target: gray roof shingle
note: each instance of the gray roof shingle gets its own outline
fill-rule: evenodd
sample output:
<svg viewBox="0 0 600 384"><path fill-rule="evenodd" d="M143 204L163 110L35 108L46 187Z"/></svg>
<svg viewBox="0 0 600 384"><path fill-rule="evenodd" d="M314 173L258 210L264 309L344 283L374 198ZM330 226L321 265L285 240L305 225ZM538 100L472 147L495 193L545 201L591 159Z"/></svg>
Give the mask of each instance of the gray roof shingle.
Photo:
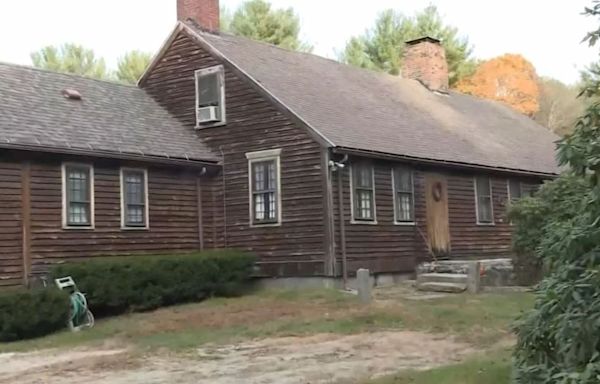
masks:
<svg viewBox="0 0 600 384"><path fill-rule="evenodd" d="M554 151L557 136L528 118L499 103L451 91L448 95L432 93L417 81L353 67L314 55L289 51L270 45L231 35L206 33L189 24L198 35L226 58L247 73L296 114L336 146L403 156L531 172L553 174L558 172Z"/></svg>
<svg viewBox="0 0 600 384"><path fill-rule="evenodd" d="M143 90L137 87L10 64L0 63L0 144L5 147L15 146L44 147L74 151L93 151L109 155L113 153L144 157L152 157L199 161L218 161L218 157L210 151L191 129L183 125L157 103ZM78 90L82 96L81 101L66 99L61 92L65 89Z"/></svg>

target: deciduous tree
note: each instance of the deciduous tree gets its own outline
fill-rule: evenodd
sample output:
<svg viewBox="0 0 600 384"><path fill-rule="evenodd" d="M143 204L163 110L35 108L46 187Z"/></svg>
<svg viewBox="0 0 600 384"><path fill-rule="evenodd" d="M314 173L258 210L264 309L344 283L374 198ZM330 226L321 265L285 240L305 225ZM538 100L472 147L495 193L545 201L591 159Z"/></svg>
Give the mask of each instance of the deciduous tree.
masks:
<svg viewBox="0 0 600 384"><path fill-rule="evenodd" d="M107 71L104 59L96 57L93 51L76 44L68 43L59 47L53 46L47 46L31 54L31 58L34 66L40 68L61 72L81 75L101 79L105 79L109 77L109 72Z"/></svg>
<svg viewBox="0 0 600 384"><path fill-rule="evenodd" d="M377 19L374 26L362 35L351 38L340 56L342 62L360 67L383 71L393 74L401 73L402 57L406 41L426 36L440 39L445 48L449 71L449 81L451 86L463 77L473 72L476 62L471 56L472 50L467 38L459 36L458 29L444 23L436 7L428 6L422 11L411 17L390 9L381 13Z"/></svg>
<svg viewBox="0 0 600 384"><path fill-rule="evenodd" d="M238 35L244 36L254 40L262 41L289 49L301 51L312 51L312 46L304 42L300 38L300 21L298 16L292 8L282 9L273 9L270 3L264 0L249 0L242 4L231 16L228 10L224 9L220 12L226 17L222 20L221 27L222 30Z"/></svg>
<svg viewBox="0 0 600 384"><path fill-rule="evenodd" d="M572 132L575 123L577 119L584 111L586 104L584 98L578 97L579 91L578 86L568 86L558 80L550 78L541 78L539 82L539 98L538 100L539 108L538 112L533 116L535 120L559 135L563 136L568 133Z"/></svg>
<svg viewBox="0 0 600 384"><path fill-rule="evenodd" d="M512 54L506 54L499 57L482 62L477 68L474 74L459 81L456 85L456 89L461 92L506 103L518 111L532 117L539 109L538 99L539 95L538 77L532 64L520 55Z"/></svg>

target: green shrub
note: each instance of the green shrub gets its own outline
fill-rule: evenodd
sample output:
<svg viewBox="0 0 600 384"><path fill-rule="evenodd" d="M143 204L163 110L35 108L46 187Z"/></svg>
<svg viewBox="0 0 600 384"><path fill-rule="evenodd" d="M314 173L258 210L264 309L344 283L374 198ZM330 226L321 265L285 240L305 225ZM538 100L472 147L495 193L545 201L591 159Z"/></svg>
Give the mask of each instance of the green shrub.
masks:
<svg viewBox="0 0 600 384"><path fill-rule="evenodd" d="M18 289L0 293L0 341L11 341L42 336L66 327L69 318L70 304L68 294L57 289L31 290Z"/></svg>
<svg viewBox="0 0 600 384"><path fill-rule="evenodd" d="M198 301L211 296L228 296L240 293L251 274L254 260L250 255L237 251L214 251L189 254L152 256L136 256L104 258L77 263L68 263L56 266L50 271L53 278L68 276L73 277L79 289L86 294L89 307L96 316L112 315L132 311L143 311L180 303Z"/></svg>

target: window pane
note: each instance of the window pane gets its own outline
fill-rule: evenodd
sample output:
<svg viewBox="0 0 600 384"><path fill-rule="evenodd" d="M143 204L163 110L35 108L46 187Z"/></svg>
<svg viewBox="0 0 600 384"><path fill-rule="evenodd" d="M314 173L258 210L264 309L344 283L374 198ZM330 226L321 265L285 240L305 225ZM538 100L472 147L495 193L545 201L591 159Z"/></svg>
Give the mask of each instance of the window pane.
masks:
<svg viewBox="0 0 600 384"><path fill-rule="evenodd" d="M519 181L513 180L509 180L509 200L516 200L522 197L521 183Z"/></svg>
<svg viewBox="0 0 600 384"><path fill-rule="evenodd" d="M71 201L82 202L88 202L88 169L70 168L68 170L68 191Z"/></svg>
<svg viewBox="0 0 600 384"><path fill-rule="evenodd" d="M362 219L373 219L373 210L372 191L366 190L358 190L357 195L358 213L357 218Z"/></svg>
<svg viewBox="0 0 600 384"><path fill-rule="evenodd" d="M130 226L144 226L146 223L146 216L145 175L144 171L123 171L123 180L125 212L125 225Z"/></svg>
<svg viewBox="0 0 600 384"><path fill-rule="evenodd" d="M396 186L396 192L412 192L413 187L412 186L412 171L405 169L399 168L395 170L394 179Z"/></svg>
<svg viewBox="0 0 600 384"><path fill-rule="evenodd" d="M126 219L127 224L143 224L145 223L144 218L144 207L142 206L128 206L127 208Z"/></svg>
<svg viewBox="0 0 600 384"><path fill-rule="evenodd" d="M488 197L481 197L478 199L479 203L478 210L479 216L478 218L480 223L490 223L494 220L492 218L492 214L491 199Z"/></svg>
<svg viewBox="0 0 600 384"><path fill-rule="evenodd" d="M198 107L215 106L219 105L220 99L220 88L219 84L218 73L209 73L211 74L199 75L197 80L198 94Z"/></svg>
<svg viewBox="0 0 600 384"><path fill-rule="evenodd" d="M355 166L355 173L356 187L368 188L372 188L372 176L373 168L368 165L359 165L361 164Z"/></svg>
<svg viewBox="0 0 600 384"><path fill-rule="evenodd" d="M412 193L405 193L401 192L396 194L397 200L397 221L402 222L413 222L413 197Z"/></svg>
<svg viewBox="0 0 600 384"><path fill-rule="evenodd" d="M277 188L278 184L277 177L277 164L276 160L267 160L269 161L253 162L251 169L252 172L251 179L253 183L252 187L253 201L253 220L256 222L276 222L278 219L278 213Z"/></svg>
<svg viewBox="0 0 600 384"><path fill-rule="evenodd" d="M75 225L85 225L89 224L89 204L85 203L70 203L68 211L68 223Z"/></svg>
<svg viewBox="0 0 600 384"><path fill-rule="evenodd" d="M65 188L66 192L66 220L68 225L87 225L91 224L90 189L90 169L86 167L70 166L65 167L66 177L66 184Z"/></svg>
<svg viewBox="0 0 600 384"><path fill-rule="evenodd" d="M489 196L490 194L490 179L487 177L478 177L476 178L477 188L477 192L479 196Z"/></svg>

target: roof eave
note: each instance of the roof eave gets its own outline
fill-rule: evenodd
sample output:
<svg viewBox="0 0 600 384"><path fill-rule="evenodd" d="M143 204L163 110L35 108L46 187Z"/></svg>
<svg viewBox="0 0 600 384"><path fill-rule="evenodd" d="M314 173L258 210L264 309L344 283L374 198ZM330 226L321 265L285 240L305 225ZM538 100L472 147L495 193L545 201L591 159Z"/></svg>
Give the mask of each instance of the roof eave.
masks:
<svg viewBox="0 0 600 384"><path fill-rule="evenodd" d="M504 167L496 167L477 164L428 158L424 158L405 155L392 154L388 153L339 146L332 149L334 153L354 155L387 160L396 160L433 165L464 169L483 170L496 172L516 174L546 178L553 178L558 177L559 173L543 172L521 169L516 169Z"/></svg>

